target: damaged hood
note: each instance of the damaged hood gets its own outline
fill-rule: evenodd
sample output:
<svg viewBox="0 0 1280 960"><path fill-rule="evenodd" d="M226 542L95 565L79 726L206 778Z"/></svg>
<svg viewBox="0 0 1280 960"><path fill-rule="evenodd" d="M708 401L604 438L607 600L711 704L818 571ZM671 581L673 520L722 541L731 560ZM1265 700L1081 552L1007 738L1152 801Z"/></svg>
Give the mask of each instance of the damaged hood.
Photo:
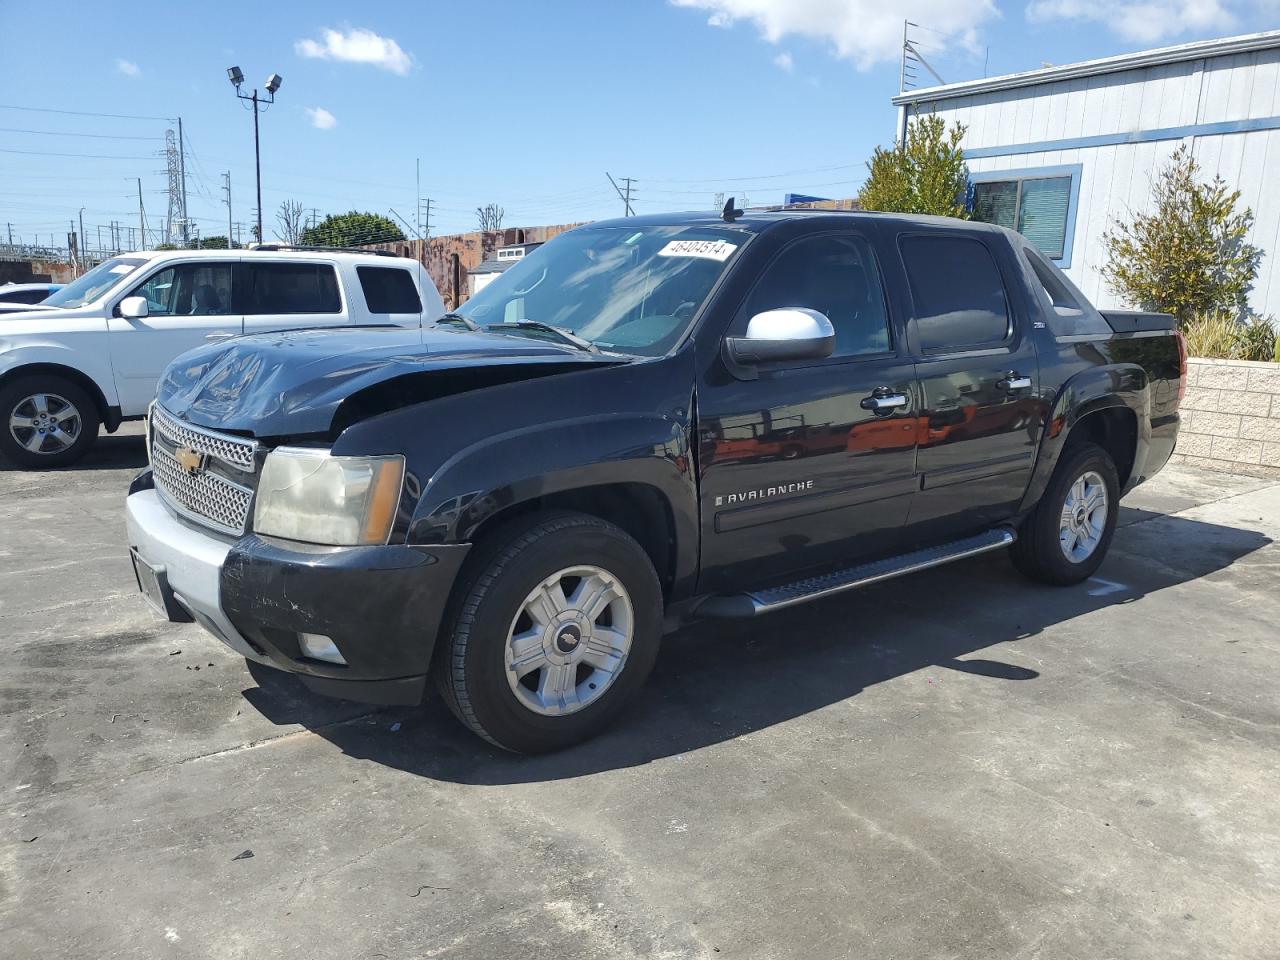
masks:
<svg viewBox="0 0 1280 960"><path fill-rule="evenodd" d="M362 390L402 376L516 365L611 365L625 358L587 353L568 346L500 334L474 333L435 328L338 328L279 332L242 337L187 352L168 366L160 382L156 399L168 412L195 425L224 430L245 431L261 437L328 432L340 403Z"/></svg>

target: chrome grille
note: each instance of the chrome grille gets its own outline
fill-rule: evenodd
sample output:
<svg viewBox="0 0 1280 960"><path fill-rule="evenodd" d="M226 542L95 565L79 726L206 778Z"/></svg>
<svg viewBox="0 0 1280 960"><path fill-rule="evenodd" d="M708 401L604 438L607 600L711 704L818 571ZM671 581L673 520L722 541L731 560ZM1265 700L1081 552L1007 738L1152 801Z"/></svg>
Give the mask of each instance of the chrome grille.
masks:
<svg viewBox="0 0 1280 960"><path fill-rule="evenodd" d="M207 430L182 423L171 416L157 405L151 409L151 428L164 435L176 445L188 447L199 453L211 456L246 473L254 473L256 442Z"/></svg>
<svg viewBox="0 0 1280 960"><path fill-rule="evenodd" d="M256 480L255 473L258 446L256 442L183 424L155 405L150 415L149 442L153 474L157 491L175 510L194 521L222 532L239 535L247 531ZM180 457L189 460L185 466Z"/></svg>

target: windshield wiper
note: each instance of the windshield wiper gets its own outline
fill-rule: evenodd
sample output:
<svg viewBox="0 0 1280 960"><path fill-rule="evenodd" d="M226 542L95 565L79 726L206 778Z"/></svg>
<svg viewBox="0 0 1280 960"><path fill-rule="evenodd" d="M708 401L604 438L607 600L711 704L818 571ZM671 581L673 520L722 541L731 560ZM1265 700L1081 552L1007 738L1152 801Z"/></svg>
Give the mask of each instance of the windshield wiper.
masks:
<svg viewBox="0 0 1280 960"><path fill-rule="evenodd" d="M562 328L531 319L513 320L488 325L488 330L500 330L504 328L512 328L536 330L550 333L560 338L564 342L586 352L593 353L601 353L600 348L590 341Z"/></svg>
<svg viewBox="0 0 1280 960"><path fill-rule="evenodd" d="M465 326L469 331L479 331L482 329L479 324L469 318L457 312L450 311L443 314L435 321L437 325L443 322L459 322Z"/></svg>

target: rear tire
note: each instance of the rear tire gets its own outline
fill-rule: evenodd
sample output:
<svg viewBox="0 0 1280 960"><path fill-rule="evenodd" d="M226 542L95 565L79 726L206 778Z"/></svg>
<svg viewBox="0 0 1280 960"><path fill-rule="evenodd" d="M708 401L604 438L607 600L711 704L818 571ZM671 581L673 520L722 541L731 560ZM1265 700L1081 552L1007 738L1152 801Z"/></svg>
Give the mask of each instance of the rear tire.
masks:
<svg viewBox="0 0 1280 960"><path fill-rule="evenodd" d="M1111 457L1103 448L1091 443L1082 443L1067 448L1037 506L1021 525L1018 539L1010 550L1013 563L1027 577L1053 585L1074 585L1093 575L1104 560L1114 534L1118 515L1120 487L1117 470Z"/></svg>
<svg viewBox="0 0 1280 960"><path fill-rule="evenodd" d="M65 467L78 461L86 454L97 438L99 423L98 407L85 390L65 378L52 375L37 375L17 379L0 390L0 454L19 467L30 469Z"/></svg>
<svg viewBox="0 0 1280 960"><path fill-rule="evenodd" d="M546 753L586 740L603 730L645 681L654 664L660 642L663 611L662 591L652 564L640 545L621 529L598 518L579 513L559 512L533 515L502 530L478 546L459 585L454 608L442 632L432 667L436 684L450 710L471 730L499 747L519 753Z"/></svg>

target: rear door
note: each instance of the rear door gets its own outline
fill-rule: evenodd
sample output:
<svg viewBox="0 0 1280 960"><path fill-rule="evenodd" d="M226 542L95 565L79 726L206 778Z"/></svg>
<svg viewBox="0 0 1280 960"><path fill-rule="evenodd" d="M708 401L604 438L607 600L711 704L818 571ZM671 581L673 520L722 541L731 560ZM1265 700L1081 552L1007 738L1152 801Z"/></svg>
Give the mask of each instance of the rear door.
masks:
<svg viewBox="0 0 1280 960"><path fill-rule="evenodd" d="M1041 430L1038 359L1029 332L1024 300L1015 295L1017 274L1011 272L1008 246L997 234L941 231L901 235L898 244L912 311L909 331L923 403L917 463L922 485L911 507L908 534L916 542L974 533L1012 517L1028 485Z"/></svg>
<svg viewBox="0 0 1280 960"><path fill-rule="evenodd" d="M241 334L243 322L233 303L233 274L235 261L227 259L207 259L184 262L166 262L118 297L107 322L109 333L108 342L121 406L125 415L143 414L155 393L157 382L165 367L180 354L210 342ZM118 301L134 295L147 299L148 316L129 320L118 315Z"/></svg>
<svg viewBox="0 0 1280 960"><path fill-rule="evenodd" d="M702 501L702 591L736 590L808 568L890 552L896 547L915 486L916 392L912 362L887 306L873 244L860 230L841 230L804 236L783 247L766 266L729 327L729 335L741 335L754 314L778 307L806 307L824 313L838 334L834 355L824 360L759 365L756 379L710 378L698 388L700 490ZM877 411L873 397L889 401Z"/></svg>
<svg viewBox="0 0 1280 960"><path fill-rule="evenodd" d="M279 330L343 325L350 322L343 300L335 266L332 262L308 260L274 260L247 258L240 264L236 285L236 295L244 316L244 333L249 334Z"/></svg>

